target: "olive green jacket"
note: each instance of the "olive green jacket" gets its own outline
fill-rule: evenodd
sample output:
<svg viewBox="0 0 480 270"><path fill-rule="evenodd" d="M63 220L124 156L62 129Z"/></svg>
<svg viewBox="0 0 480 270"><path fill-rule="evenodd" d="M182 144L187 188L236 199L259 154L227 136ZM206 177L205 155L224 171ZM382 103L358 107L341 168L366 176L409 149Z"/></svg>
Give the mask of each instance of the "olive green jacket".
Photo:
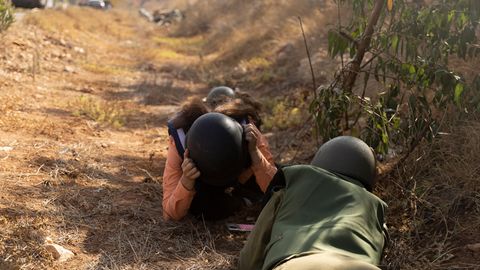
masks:
<svg viewBox="0 0 480 270"><path fill-rule="evenodd" d="M280 263L291 258L326 251L335 252L376 265L380 263L381 257L387 236L384 225L384 212L387 206L383 201L368 191L356 180L334 174L319 168L307 165L298 165L284 168L286 188L276 192L262 211L250 236L240 255L239 266L240 270L271 269Z"/></svg>

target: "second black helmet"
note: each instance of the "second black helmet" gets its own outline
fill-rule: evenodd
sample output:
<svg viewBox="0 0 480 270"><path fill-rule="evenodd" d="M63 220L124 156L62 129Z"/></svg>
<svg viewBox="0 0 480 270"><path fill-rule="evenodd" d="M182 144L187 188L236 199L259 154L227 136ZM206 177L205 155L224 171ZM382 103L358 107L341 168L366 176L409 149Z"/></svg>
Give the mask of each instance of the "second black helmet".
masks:
<svg viewBox="0 0 480 270"><path fill-rule="evenodd" d="M229 87L225 86L219 86L212 89L211 89L205 100L208 105L212 107L214 107L224 102L229 99L233 99L235 96L235 91Z"/></svg>

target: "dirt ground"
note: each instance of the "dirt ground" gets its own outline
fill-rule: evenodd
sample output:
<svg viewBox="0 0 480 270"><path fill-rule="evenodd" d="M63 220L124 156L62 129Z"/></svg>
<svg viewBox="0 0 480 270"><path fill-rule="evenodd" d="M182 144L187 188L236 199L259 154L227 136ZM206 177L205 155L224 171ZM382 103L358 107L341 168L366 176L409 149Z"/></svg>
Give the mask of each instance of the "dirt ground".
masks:
<svg viewBox="0 0 480 270"><path fill-rule="evenodd" d="M243 236L226 233L223 224L218 224L219 230L225 233L215 237L202 225L189 220L180 224L163 222L161 206L161 177L165 160L167 132L165 125L167 119L186 96L204 95L208 88L201 82L183 74L182 66L188 66L192 58L163 48L152 40L161 35L161 30L141 19L132 11L116 11L106 12L73 8L66 11L45 11L29 12L4 34L0 51L0 225L0 269L185 269L230 268L243 242L234 239ZM74 252L76 256L64 263L57 263L44 251L43 244L47 237Z"/></svg>
<svg viewBox="0 0 480 270"><path fill-rule="evenodd" d="M90 9L70 8L66 10L27 11L1 36L0 65L0 269L234 269L238 254L246 238L246 233L231 233L226 229L225 222L252 222L258 207L222 222L206 223L188 218L182 222L165 222L162 217L162 177L168 137L165 123L185 98L193 95L204 96L215 79L202 67L204 59L197 48L205 42L202 36L173 38L168 35L170 29L157 27L141 18L133 8L121 8L106 12ZM385 269L480 269L478 253L467 248L468 244L480 243L478 234L480 205L478 185L479 140L480 126L476 120L466 123L462 129L452 126L448 136L413 153L406 166L390 169L384 175L377 193L390 205L389 218L392 243L387 252ZM293 128L265 133L278 162L303 162L310 159L316 147L308 145L308 126L301 124ZM47 238L75 253L74 257L64 262L55 261L45 250L44 243ZM267 102L279 96L274 85L252 93ZM265 125L292 125L289 119L271 119L265 116ZM334 66L323 53L321 65L332 71ZM264 74L254 74L263 85L273 82ZM301 123L306 122L302 115L296 115ZM278 111L289 110L277 105ZM254 65L265 64L257 59Z"/></svg>

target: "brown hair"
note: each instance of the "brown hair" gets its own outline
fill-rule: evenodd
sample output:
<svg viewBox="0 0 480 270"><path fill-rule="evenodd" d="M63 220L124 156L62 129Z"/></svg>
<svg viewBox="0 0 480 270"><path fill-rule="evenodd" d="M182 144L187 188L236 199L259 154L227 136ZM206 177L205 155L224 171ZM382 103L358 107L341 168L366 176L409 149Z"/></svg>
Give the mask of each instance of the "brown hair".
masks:
<svg viewBox="0 0 480 270"><path fill-rule="evenodd" d="M174 128L183 128L186 133L189 130L194 121L200 116L209 112L209 110L205 104L200 98L196 97L192 97L182 104L181 109L174 117L172 120Z"/></svg>
<svg viewBox="0 0 480 270"><path fill-rule="evenodd" d="M258 128L262 123L259 113L261 112L261 103L255 100L252 96L247 93L239 91L235 91L235 98L215 108L214 111L225 114L237 120L237 121L243 118L249 118Z"/></svg>

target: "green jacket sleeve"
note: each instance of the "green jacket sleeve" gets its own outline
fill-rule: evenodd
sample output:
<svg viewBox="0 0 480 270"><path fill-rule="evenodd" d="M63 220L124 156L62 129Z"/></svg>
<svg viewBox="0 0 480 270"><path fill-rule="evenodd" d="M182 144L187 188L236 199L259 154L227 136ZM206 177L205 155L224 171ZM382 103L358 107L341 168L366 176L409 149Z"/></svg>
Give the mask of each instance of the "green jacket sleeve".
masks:
<svg viewBox="0 0 480 270"><path fill-rule="evenodd" d="M246 244L240 254L239 265L238 270L260 270L263 266L265 255L266 247L270 241L271 233L275 218L284 195L284 191L283 189L274 193L260 214L256 222L254 229L249 236Z"/></svg>

